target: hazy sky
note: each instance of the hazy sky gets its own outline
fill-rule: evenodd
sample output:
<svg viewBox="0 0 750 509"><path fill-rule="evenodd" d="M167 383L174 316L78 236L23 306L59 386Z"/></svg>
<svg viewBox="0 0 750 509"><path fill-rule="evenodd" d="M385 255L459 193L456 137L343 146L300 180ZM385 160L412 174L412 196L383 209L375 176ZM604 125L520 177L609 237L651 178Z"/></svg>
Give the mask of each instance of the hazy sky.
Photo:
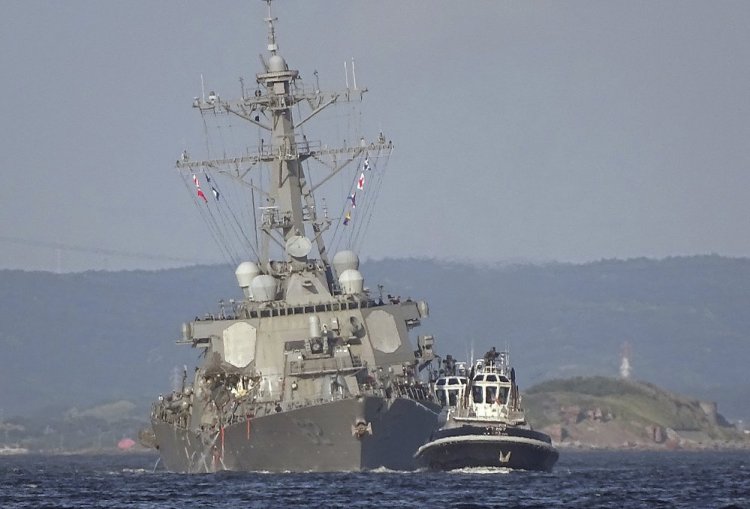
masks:
<svg viewBox="0 0 750 509"><path fill-rule="evenodd" d="M274 7L281 54L310 84L313 70L319 71L322 88L342 88L344 60L356 58L358 80L369 87L365 121L386 132L397 146L363 254L374 258L416 256L482 261L573 261L712 253L750 257L750 1L451 1L278 0ZM163 267L186 261L223 261L173 166L184 146L200 142L200 118L191 107L192 98L200 93L200 76L224 96L237 96L239 75L253 82L266 41L265 4L259 1L69 1L0 0L0 112L0 166L0 268L83 270Z"/></svg>

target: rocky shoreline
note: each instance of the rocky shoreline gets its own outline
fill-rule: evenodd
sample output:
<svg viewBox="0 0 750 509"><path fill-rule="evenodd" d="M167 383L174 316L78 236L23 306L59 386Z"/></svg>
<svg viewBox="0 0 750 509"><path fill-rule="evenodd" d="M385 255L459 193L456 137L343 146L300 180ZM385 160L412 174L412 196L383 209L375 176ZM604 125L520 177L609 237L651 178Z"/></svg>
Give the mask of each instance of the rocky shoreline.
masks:
<svg viewBox="0 0 750 509"><path fill-rule="evenodd" d="M554 444L561 449L592 450L636 450L640 451L679 450L750 450L750 431L738 428L727 421L719 412L715 403L680 396L645 382L601 377L590 377L547 382L531 389L524 399L532 425L552 438Z"/></svg>

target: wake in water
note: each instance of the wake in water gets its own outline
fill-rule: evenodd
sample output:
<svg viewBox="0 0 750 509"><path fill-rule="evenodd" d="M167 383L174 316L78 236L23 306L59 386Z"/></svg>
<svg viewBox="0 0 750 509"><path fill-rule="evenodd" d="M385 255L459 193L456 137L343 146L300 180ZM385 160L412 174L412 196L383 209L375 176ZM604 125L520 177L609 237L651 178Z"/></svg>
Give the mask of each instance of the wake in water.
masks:
<svg viewBox="0 0 750 509"><path fill-rule="evenodd" d="M512 472L515 470L511 469L502 467L467 467L448 471L448 473L455 474L480 474L484 475L488 474L492 475L497 474L507 474Z"/></svg>

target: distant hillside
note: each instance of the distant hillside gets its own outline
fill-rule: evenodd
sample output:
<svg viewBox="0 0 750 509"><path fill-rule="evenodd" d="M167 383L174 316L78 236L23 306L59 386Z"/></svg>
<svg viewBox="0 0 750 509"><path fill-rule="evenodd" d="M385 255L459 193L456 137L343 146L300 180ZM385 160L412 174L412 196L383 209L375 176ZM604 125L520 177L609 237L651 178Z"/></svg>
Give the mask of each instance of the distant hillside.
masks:
<svg viewBox="0 0 750 509"><path fill-rule="evenodd" d="M548 379L598 375L618 376L622 343L630 343L633 377L700 399L718 402L720 410L729 418L750 421L750 380L745 363L750 355L750 259L733 259L716 256L700 256L663 259L609 260L581 265L557 264L490 267L408 260L369 263L365 268L366 283L383 282L388 290L396 287L399 294L429 299L432 314L419 333L435 332L439 351L467 359L472 343L477 357L493 346L510 348L512 363L519 368L520 382L526 386Z"/></svg>
<svg viewBox="0 0 750 509"><path fill-rule="evenodd" d="M633 376L699 399L718 402L720 411L729 418L750 420L750 384L745 365L750 353L750 260L703 256L657 260L605 261L583 265L505 266L492 267L421 260L390 260L367 262L361 268L367 286L377 293L378 284L384 284L384 292L429 301L432 315L416 333L436 335L438 352L468 359L472 344L477 356L493 346L509 347L523 387L553 378L617 374L622 343L629 342L632 349ZM181 323L201 314L218 311L218 301L240 297L231 266L208 266L159 271L97 272L59 274L0 270L0 418L42 411L62 411L72 406L83 408L121 399L133 401L145 413L150 400L169 389L184 365L195 365L197 352L189 347L175 345Z"/></svg>
<svg viewBox="0 0 750 509"><path fill-rule="evenodd" d="M219 298L237 297L242 292L236 286L232 268L213 266L149 272L143 271L106 272L102 271L60 275L42 272L0 271L0 415L27 414L42 410L57 412L72 406L85 407L120 399L132 400L144 405L160 393L172 390L172 378L177 378L184 365L195 365L197 350L174 344L180 333L180 324L205 311L216 311Z"/></svg>
<svg viewBox="0 0 750 509"><path fill-rule="evenodd" d="M669 392L649 383L602 377L579 377L571 379L547 381L531 388L522 396L529 421L537 428L549 433L558 445L603 448L693 448L750 447L750 436L739 431L725 420L713 403L699 401Z"/></svg>

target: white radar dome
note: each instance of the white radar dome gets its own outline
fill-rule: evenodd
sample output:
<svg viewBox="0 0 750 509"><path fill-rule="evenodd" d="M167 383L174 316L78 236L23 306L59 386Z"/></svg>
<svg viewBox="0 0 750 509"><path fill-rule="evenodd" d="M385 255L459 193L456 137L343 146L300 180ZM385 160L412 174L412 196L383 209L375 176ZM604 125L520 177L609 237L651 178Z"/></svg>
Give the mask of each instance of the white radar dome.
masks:
<svg viewBox="0 0 750 509"><path fill-rule="evenodd" d="M270 275L258 275L252 280L251 289L253 299L257 301L271 301L275 299L277 291L277 283L275 278Z"/></svg>
<svg viewBox="0 0 750 509"><path fill-rule="evenodd" d="M270 57L268 61L268 68L270 72L280 72L288 70L287 64L281 55L275 54Z"/></svg>
<svg viewBox="0 0 750 509"><path fill-rule="evenodd" d="M336 272L340 277L344 272L351 269L358 270L359 266L359 259L356 253L349 250L345 250L336 253L333 258L333 265Z"/></svg>
<svg viewBox="0 0 750 509"><path fill-rule="evenodd" d="M339 283L344 294L357 294L363 292L363 287L364 279L361 273L355 269L346 269L339 277Z"/></svg>
<svg viewBox="0 0 750 509"><path fill-rule="evenodd" d="M253 279L261 273L260 269L256 263L250 261L246 261L239 264L235 272L238 284L242 288L249 288Z"/></svg>

